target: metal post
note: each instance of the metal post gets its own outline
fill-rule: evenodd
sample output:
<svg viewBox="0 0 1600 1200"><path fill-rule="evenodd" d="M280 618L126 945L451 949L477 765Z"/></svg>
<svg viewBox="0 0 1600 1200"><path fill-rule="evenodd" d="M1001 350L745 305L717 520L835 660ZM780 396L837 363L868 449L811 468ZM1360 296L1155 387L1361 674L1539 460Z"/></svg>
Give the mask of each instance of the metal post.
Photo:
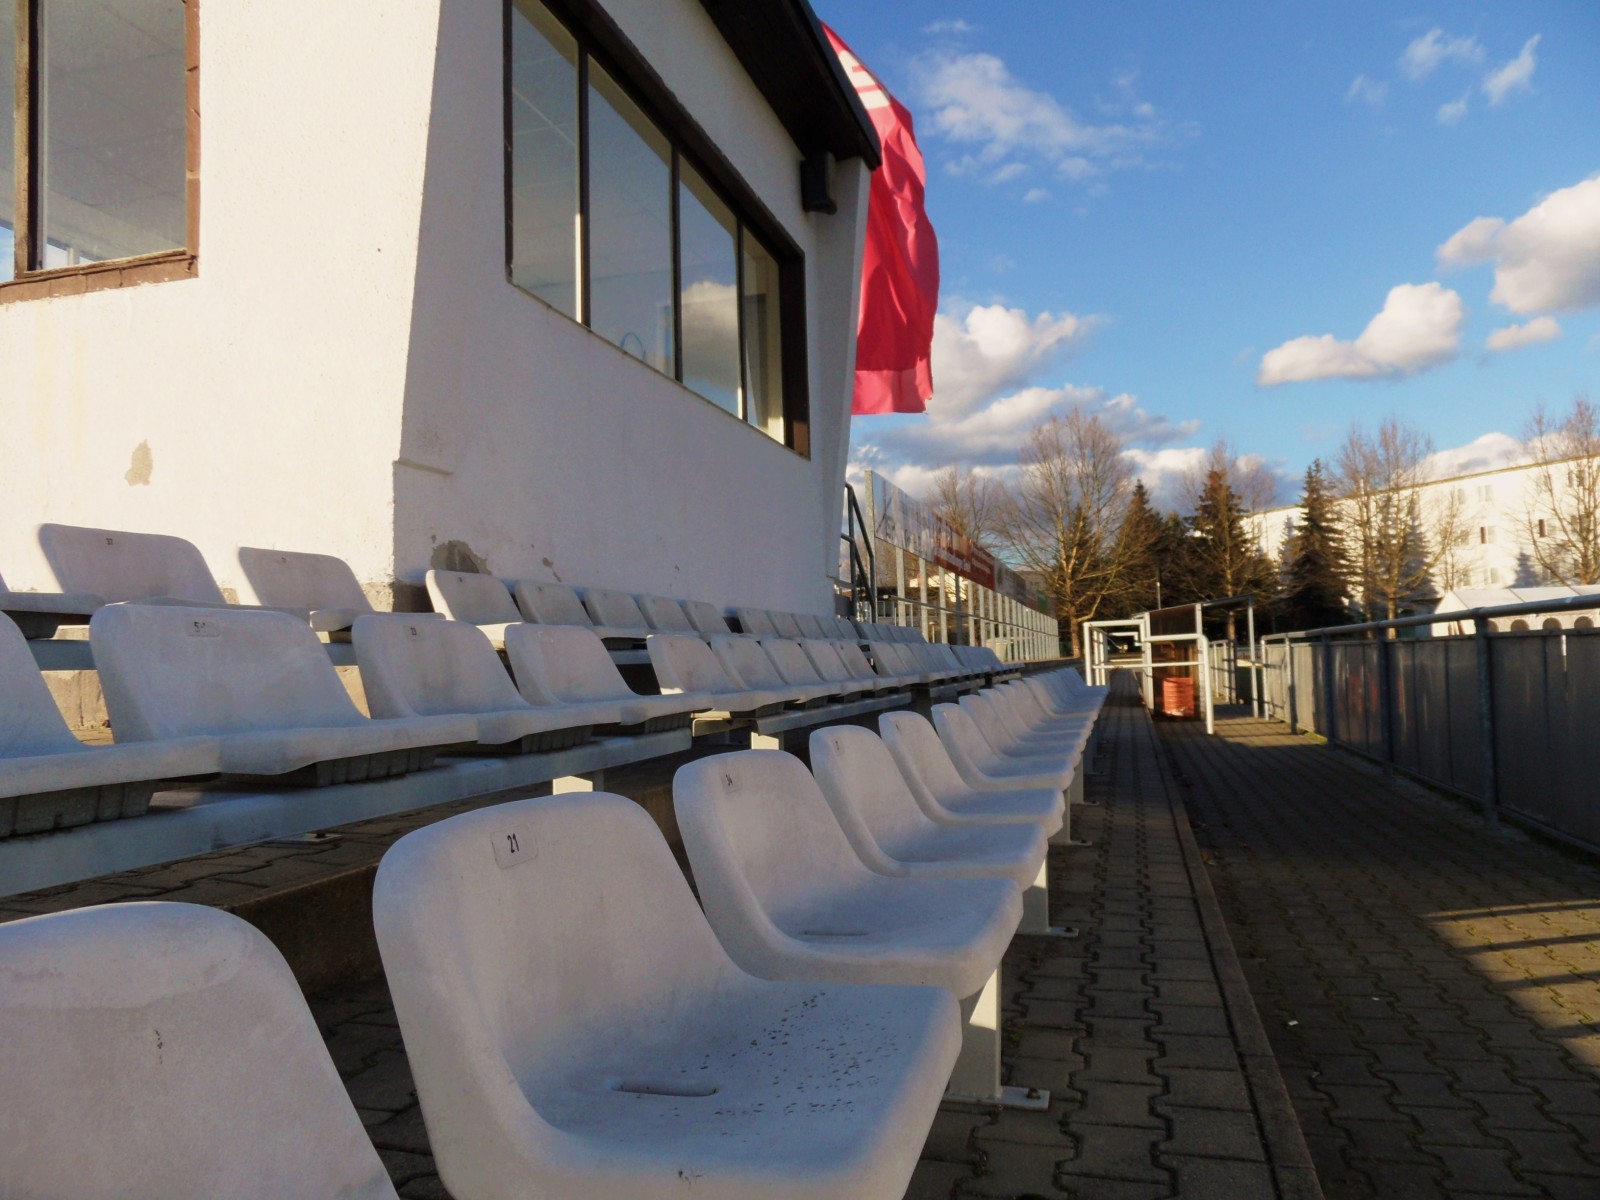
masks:
<svg viewBox="0 0 1600 1200"><path fill-rule="evenodd" d="M1296 683L1294 671L1294 644L1286 635L1284 640L1287 698L1290 733L1300 733L1298 720Z"/></svg>
<svg viewBox="0 0 1600 1200"><path fill-rule="evenodd" d="M1195 641L1198 652L1198 658L1203 685L1203 696L1206 730L1208 735L1214 734L1214 719L1213 698L1211 684L1211 661L1209 641L1202 633L1197 633Z"/></svg>
<svg viewBox="0 0 1600 1200"><path fill-rule="evenodd" d="M1258 719L1262 717L1260 665L1255 633L1254 604L1253 598L1247 606L1247 638L1250 649L1250 672L1249 676L1251 683L1253 716Z"/></svg>
<svg viewBox="0 0 1600 1200"><path fill-rule="evenodd" d="M1481 764L1483 783L1482 811L1485 822L1493 826L1498 820L1498 799L1493 682L1492 648L1489 636L1488 618L1480 616L1474 619L1477 660L1477 677Z"/></svg>
<svg viewBox="0 0 1600 1200"><path fill-rule="evenodd" d="M1337 723L1334 712L1334 700L1335 690L1333 678L1333 665L1330 635L1323 633L1320 640L1322 659L1322 699L1320 717L1321 733L1329 743L1334 742L1337 729Z"/></svg>
<svg viewBox="0 0 1600 1200"><path fill-rule="evenodd" d="M1392 774L1395 760L1395 741L1393 729L1394 700L1393 693L1393 664L1389 654L1390 638L1379 638L1377 642L1379 687L1378 686L1379 720L1385 774Z"/></svg>

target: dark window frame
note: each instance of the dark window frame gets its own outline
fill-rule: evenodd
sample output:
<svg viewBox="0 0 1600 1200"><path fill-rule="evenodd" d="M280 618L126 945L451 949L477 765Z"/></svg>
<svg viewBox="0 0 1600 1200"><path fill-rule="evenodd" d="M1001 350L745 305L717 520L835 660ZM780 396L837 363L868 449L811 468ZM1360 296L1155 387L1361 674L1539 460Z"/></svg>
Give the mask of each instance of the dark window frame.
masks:
<svg viewBox="0 0 1600 1200"><path fill-rule="evenodd" d="M805 258L802 250L612 20L593 0L537 0L575 38L578 48L578 200L580 220L577 322L590 328L589 62L592 58L664 134L670 145L670 210L673 289L674 367L671 374L657 372L683 386L681 229L679 219L680 164L685 160L733 213L739 230L735 245L739 315L740 413L730 415L776 442L750 415L749 369L744 324L744 235L748 229L777 261L783 420L783 445L805 458L810 458L810 432ZM514 0L503 0L503 157L505 212L505 267L508 281L521 295L534 295L512 282L514 239L512 192L513 119L511 73Z"/></svg>
<svg viewBox="0 0 1600 1200"><path fill-rule="evenodd" d="M200 45L199 0L181 0L185 10L185 245L179 249L55 268L32 267L33 250L38 240L39 182L34 150L39 138L38 21L41 0L0 0L15 5L15 88L14 121L15 171L13 279L0 283L0 304L195 277L198 273L200 198L200 158L199 69Z"/></svg>

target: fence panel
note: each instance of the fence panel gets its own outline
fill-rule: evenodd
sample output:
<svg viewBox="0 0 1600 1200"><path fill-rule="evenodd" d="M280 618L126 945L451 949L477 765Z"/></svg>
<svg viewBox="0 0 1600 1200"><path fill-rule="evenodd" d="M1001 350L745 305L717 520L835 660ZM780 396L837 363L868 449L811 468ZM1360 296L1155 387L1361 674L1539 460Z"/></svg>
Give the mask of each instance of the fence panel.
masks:
<svg viewBox="0 0 1600 1200"><path fill-rule="evenodd" d="M1600 845L1600 731L1600 632L1569 632L1564 635L1564 668L1560 702L1551 704L1551 742L1559 747L1553 772L1553 826L1592 845Z"/></svg>
<svg viewBox="0 0 1600 1200"><path fill-rule="evenodd" d="M1551 640L1547 635L1528 634L1497 637L1490 640L1493 681L1498 798L1500 805L1545 823L1553 823L1549 728L1546 643Z"/></svg>

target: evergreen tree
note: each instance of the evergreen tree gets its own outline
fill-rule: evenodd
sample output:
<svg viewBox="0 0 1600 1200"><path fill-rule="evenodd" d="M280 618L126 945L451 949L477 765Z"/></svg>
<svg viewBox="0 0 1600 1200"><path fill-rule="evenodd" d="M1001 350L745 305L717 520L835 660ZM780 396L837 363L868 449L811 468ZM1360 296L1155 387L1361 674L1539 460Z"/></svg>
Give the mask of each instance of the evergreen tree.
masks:
<svg viewBox="0 0 1600 1200"><path fill-rule="evenodd" d="M1207 472L1197 500L1196 510L1191 522L1191 556L1194 574L1192 583L1198 599L1218 599L1251 593L1263 604L1273 601L1276 591L1276 573L1257 542L1244 528L1244 504L1235 490L1225 465L1214 462ZM1231 608L1226 610L1227 638L1236 638L1236 612Z"/></svg>
<svg viewBox="0 0 1600 1200"><path fill-rule="evenodd" d="M1117 556L1124 564L1123 585L1114 603L1108 606L1108 616L1126 616L1158 607L1161 601L1161 551L1163 547L1164 529L1162 516L1151 504L1148 491L1140 480L1134 484L1118 533Z"/></svg>
<svg viewBox="0 0 1600 1200"><path fill-rule="evenodd" d="M1310 629L1346 622L1345 598L1349 569L1333 496L1321 460L1315 460L1307 470L1301 504L1304 513L1299 524L1284 546L1283 612L1288 629Z"/></svg>

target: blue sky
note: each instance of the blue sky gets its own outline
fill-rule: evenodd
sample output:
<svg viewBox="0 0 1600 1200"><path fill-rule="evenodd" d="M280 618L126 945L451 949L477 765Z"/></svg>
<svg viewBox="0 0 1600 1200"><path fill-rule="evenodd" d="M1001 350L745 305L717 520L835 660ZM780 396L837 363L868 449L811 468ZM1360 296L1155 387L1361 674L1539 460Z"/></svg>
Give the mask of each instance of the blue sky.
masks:
<svg viewBox="0 0 1600 1200"><path fill-rule="evenodd" d="M1287 501L1312 457L1332 458L1349 425L1397 414L1434 438L1444 469L1502 462L1537 404L1563 410L1581 392L1600 402L1600 4L1596 0L1408 6L1357 2L1101 3L812 0L816 11L913 112L929 172L929 209L941 240L943 284L929 415L855 418L852 456L918 491L934 469L957 460L1003 471L1036 421L1073 403L1102 409L1127 435L1140 471L1173 504L1177 481L1218 437L1284 476Z"/></svg>

